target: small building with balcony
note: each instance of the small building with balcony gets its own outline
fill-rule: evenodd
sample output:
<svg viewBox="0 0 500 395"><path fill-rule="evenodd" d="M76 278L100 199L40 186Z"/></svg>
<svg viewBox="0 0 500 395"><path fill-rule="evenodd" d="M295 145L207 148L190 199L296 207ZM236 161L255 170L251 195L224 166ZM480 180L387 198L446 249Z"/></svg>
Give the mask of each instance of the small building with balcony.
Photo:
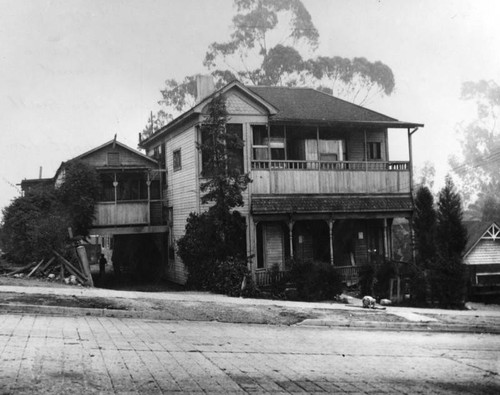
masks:
<svg viewBox="0 0 500 395"><path fill-rule="evenodd" d="M165 174L162 170L161 160L150 157L119 142L115 139L75 157L70 161L78 161L94 167L100 179L100 195L95 205L95 217L89 233L92 243L100 244L108 260L117 271L131 274L137 279L148 280L164 276L167 265L167 255L166 250L168 229L163 197L164 180ZM52 179L24 180L20 184L25 194L43 187L57 188L64 180L66 162L63 162Z"/></svg>
<svg viewBox="0 0 500 395"><path fill-rule="evenodd" d="M200 127L207 114L207 105L215 94L223 94L229 114L227 128L234 128L242 137L246 145L241 151L231 153L234 165L250 175L252 182L244 193L245 206L238 210L247 218L247 253L251 258L250 269L257 283L265 283L270 271L285 271L292 260L328 262L339 269L347 282L354 281L358 268L371 262L378 263L392 258L392 243L391 226L394 218L410 218L413 210L412 197L411 136L422 124L400 121L313 89L303 88L246 86L235 80L214 93L209 80L198 78L199 97L195 106L140 143L150 157L157 151L164 152L168 187L166 192L171 230L169 237L171 256L169 275L172 280L182 283L186 281L186 271L175 251L175 241L183 235L188 213L202 211L199 189L203 160L196 147L203 138ZM407 161L390 161L388 129L398 129L407 136Z"/></svg>

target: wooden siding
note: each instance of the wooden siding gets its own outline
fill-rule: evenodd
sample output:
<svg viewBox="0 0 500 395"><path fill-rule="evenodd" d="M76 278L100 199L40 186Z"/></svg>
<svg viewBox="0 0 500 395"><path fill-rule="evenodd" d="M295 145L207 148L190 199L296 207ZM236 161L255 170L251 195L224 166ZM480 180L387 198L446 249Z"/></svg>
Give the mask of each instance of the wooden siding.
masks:
<svg viewBox="0 0 500 395"><path fill-rule="evenodd" d="M95 213L96 218L92 226L106 226L125 225L148 224L149 221L148 202L120 202L116 204L114 203L96 203Z"/></svg>
<svg viewBox="0 0 500 395"><path fill-rule="evenodd" d="M195 141L196 134L193 126L182 132L172 136L166 141L166 156L168 180L169 187L167 197L169 206L173 207L173 223L172 230L174 242L176 242L184 233L187 218L191 212L197 212L199 207L197 199L198 193L198 182L197 184L198 173L196 168L197 156L197 151ZM175 253L175 258L170 260L169 269L169 276L171 280L183 284L187 281L187 272L185 267L180 258ZM181 148L182 163L179 170L173 171L173 152Z"/></svg>
<svg viewBox="0 0 500 395"><path fill-rule="evenodd" d="M500 240L480 240L478 244L474 248L465 259L465 263L469 265L499 264L500 264Z"/></svg>
<svg viewBox="0 0 500 395"><path fill-rule="evenodd" d="M339 171L305 170L266 170L252 170L251 175L253 182L250 186L252 194L324 194L359 193L409 193L410 187L410 170L382 171L357 171L343 170Z"/></svg>

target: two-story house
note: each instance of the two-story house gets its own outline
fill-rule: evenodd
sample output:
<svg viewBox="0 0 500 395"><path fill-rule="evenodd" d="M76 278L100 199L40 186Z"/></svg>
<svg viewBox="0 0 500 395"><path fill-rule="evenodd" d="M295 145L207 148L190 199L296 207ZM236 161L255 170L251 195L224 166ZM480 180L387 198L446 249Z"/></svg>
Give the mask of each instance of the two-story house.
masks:
<svg viewBox="0 0 500 395"><path fill-rule="evenodd" d="M95 209L95 218L89 233L93 243L101 244L105 253L116 269L131 273L144 279L157 278L165 273L167 258L166 248L168 227L166 223L166 211L163 206L162 185L165 173L161 171L162 164L160 154L155 157L150 157L119 142L115 139L88 151L70 160L84 163L91 166L97 171L100 181L100 194ZM62 163L52 179L32 180L24 180L20 183L25 194L36 188L51 186L57 188L64 180L67 161Z"/></svg>
<svg viewBox="0 0 500 395"><path fill-rule="evenodd" d="M170 253L169 277L176 282L185 283L187 273L175 251L177 239L184 234L184 227L189 213L203 210L200 200L201 167L203 162L196 143L201 141L200 126L206 117L207 105L216 93L225 96L229 117L227 126L236 129L246 144L242 152L232 154L240 159L235 161L253 180L244 194L245 206L239 210L246 217L247 233L247 252L251 259L250 268L257 282L265 281L265 273L272 267L285 270L290 257L306 261L326 261L339 268L355 268L367 263L392 258L391 223L395 217L408 218L412 215L411 135L421 124L403 122L312 89L303 88L246 86L235 80L216 92L212 91L210 81L203 77L198 79L199 98L196 105L140 143L149 157L160 151L166 154L167 189L165 194L169 211L169 249ZM408 161L389 161L388 129L401 129L408 139Z"/></svg>

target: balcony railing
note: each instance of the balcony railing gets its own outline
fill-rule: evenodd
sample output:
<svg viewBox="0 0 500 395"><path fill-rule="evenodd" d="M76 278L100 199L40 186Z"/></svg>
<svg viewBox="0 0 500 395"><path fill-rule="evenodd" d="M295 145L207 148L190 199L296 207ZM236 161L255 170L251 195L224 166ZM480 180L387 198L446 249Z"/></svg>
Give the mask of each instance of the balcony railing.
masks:
<svg viewBox="0 0 500 395"><path fill-rule="evenodd" d="M410 167L409 162L391 162L383 161L373 162L356 161L336 162L314 161L282 161L274 160L270 161L256 160L252 162L251 177L253 181L250 187L253 194L353 194L410 193Z"/></svg>
<svg viewBox="0 0 500 395"><path fill-rule="evenodd" d="M336 162L296 160L252 160L252 170L327 170L340 171L344 170L357 171L402 171L409 170L409 162L397 161L372 161L340 161Z"/></svg>

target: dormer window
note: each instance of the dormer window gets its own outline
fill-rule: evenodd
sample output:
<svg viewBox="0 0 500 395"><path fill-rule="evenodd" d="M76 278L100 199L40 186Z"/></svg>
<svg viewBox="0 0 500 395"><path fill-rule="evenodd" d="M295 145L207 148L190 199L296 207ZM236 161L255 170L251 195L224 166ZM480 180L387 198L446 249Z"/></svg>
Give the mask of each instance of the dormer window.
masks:
<svg viewBox="0 0 500 395"><path fill-rule="evenodd" d="M119 152L108 152L107 155L107 162L108 166L120 166L120 159Z"/></svg>

